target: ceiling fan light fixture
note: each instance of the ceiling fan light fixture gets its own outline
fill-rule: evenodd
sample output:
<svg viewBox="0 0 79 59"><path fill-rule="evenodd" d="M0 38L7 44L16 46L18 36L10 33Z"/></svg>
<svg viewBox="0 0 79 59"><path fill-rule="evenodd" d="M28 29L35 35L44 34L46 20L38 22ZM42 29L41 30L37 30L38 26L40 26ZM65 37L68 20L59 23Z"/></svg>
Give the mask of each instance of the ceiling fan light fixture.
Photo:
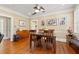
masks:
<svg viewBox="0 0 79 59"><path fill-rule="evenodd" d="M35 12L39 12L38 8L37 10L36 8Z"/></svg>
<svg viewBox="0 0 79 59"><path fill-rule="evenodd" d="M31 15L35 15L37 13L41 12L45 12L45 10L41 5L40 7L37 3L34 8L33 6L34 13Z"/></svg>

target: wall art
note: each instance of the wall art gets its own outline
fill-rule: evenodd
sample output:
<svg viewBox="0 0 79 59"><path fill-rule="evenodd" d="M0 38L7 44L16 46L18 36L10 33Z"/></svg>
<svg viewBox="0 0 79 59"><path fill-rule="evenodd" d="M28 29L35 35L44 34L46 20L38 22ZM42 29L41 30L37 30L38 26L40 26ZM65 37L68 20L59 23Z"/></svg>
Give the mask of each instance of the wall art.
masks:
<svg viewBox="0 0 79 59"><path fill-rule="evenodd" d="M56 26L57 24L57 19L56 18L54 19L49 19L48 22L49 27L50 25L53 26L51 25Z"/></svg>

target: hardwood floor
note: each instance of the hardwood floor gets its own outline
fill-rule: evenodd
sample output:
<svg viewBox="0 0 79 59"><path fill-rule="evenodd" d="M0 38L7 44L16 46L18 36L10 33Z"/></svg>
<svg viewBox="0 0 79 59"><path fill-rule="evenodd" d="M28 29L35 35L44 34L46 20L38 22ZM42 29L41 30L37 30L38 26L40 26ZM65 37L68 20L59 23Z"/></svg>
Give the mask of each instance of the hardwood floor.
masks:
<svg viewBox="0 0 79 59"><path fill-rule="evenodd" d="M29 49L29 39L21 39L21 40L14 42L12 42L8 40L3 40L1 44L0 45L0 54L51 54L52 53L51 50L46 50L39 48L38 48L34 50L33 51ZM75 51L65 43L59 42L57 42L56 47L56 54L75 54Z"/></svg>

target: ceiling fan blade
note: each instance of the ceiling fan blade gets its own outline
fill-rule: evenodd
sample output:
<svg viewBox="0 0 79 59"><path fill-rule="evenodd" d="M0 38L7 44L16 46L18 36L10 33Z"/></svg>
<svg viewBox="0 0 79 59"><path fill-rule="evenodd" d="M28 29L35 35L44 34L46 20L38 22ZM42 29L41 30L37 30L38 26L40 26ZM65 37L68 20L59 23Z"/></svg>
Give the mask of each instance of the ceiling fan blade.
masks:
<svg viewBox="0 0 79 59"><path fill-rule="evenodd" d="M40 9L41 9L45 10L41 5Z"/></svg>
<svg viewBox="0 0 79 59"><path fill-rule="evenodd" d="M39 12L42 11L40 12L45 12L45 10L41 5L40 7L37 3L33 8L34 12L31 14L34 15Z"/></svg>
<svg viewBox="0 0 79 59"><path fill-rule="evenodd" d="M40 11L45 12L45 10L41 5L40 10Z"/></svg>
<svg viewBox="0 0 79 59"><path fill-rule="evenodd" d="M31 14L34 15L37 13L35 12L33 13Z"/></svg>

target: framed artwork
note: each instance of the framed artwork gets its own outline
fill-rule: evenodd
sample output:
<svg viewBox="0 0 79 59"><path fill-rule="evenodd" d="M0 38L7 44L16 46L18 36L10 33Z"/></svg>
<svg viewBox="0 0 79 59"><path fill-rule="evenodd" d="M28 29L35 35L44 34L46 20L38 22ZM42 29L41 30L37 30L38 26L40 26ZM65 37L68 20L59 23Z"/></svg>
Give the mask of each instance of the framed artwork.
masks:
<svg viewBox="0 0 79 59"><path fill-rule="evenodd" d="M41 23L42 26L45 26L45 21L42 20Z"/></svg>
<svg viewBox="0 0 79 59"><path fill-rule="evenodd" d="M57 24L57 19L56 18L54 19L48 20L48 25L51 25L56 26Z"/></svg>
<svg viewBox="0 0 79 59"><path fill-rule="evenodd" d="M21 27L25 27L26 25L26 24L24 20L20 20L19 24Z"/></svg>
<svg viewBox="0 0 79 59"><path fill-rule="evenodd" d="M66 17L63 17L59 19L59 25L65 25L66 21Z"/></svg>

